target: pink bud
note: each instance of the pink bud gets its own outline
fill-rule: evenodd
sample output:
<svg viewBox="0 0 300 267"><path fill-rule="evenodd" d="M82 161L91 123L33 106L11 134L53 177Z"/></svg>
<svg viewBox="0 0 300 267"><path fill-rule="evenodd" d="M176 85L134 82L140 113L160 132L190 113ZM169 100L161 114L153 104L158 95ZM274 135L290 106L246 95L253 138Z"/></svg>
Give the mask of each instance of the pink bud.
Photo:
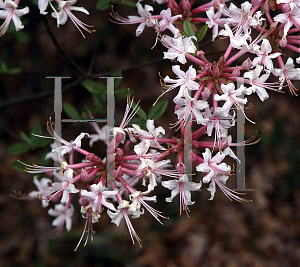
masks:
<svg viewBox="0 0 300 267"><path fill-rule="evenodd" d="M263 0L251 0L251 4L254 6L260 5L262 1Z"/></svg>
<svg viewBox="0 0 300 267"><path fill-rule="evenodd" d="M282 11L283 13L287 13L291 11L291 8L289 3L281 3L283 4L279 4L278 6Z"/></svg>
<svg viewBox="0 0 300 267"><path fill-rule="evenodd" d="M79 199L79 204L82 206L84 206L88 205L88 201L85 197L81 196Z"/></svg>
<svg viewBox="0 0 300 267"><path fill-rule="evenodd" d="M240 71L238 66L236 66L232 73L233 75L233 77L239 77L240 75Z"/></svg>
<svg viewBox="0 0 300 267"><path fill-rule="evenodd" d="M202 95L202 99L204 100L207 100L210 96L211 93L207 88L206 86L201 94Z"/></svg>
<svg viewBox="0 0 300 267"><path fill-rule="evenodd" d="M176 168L180 174L184 174L186 167L185 169L185 165L181 162L179 162L176 166Z"/></svg>
<svg viewBox="0 0 300 267"><path fill-rule="evenodd" d="M90 177L89 177L87 172L83 169L81 169L80 177L82 182L85 182L90 180Z"/></svg>
<svg viewBox="0 0 300 267"><path fill-rule="evenodd" d="M250 58L248 58L241 64L243 65L239 68L240 70L251 69L253 65L252 60L251 62Z"/></svg>

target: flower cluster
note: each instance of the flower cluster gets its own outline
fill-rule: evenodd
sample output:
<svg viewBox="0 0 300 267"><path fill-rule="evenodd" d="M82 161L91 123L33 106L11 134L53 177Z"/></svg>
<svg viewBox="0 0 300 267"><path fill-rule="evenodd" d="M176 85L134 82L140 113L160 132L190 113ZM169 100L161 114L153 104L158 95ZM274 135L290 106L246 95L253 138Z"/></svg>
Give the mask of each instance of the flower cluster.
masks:
<svg viewBox="0 0 300 267"><path fill-rule="evenodd" d="M68 18L70 18L82 35L84 37L85 37L81 29L82 29L90 33L94 32L87 27L93 27L84 23L77 18L71 11L77 11L85 13L87 16L89 13L85 8L73 6L78 0L70 0L66 1L58 0L54 0L57 5L56 9L51 2L53 0L38 0L38 7L40 11L40 14L45 15L49 13L45 11L49 5L53 10L51 16L57 20L57 26L66 24ZM5 34L12 19L15 26L15 30L18 31L24 28L24 26L21 21L20 17L30 12L28 7L17 9L21 0L0 0L0 18L5 20L0 29L0 34L1 36Z"/></svg>
<svg viewBox="0 0 300 267"><path fill-rule="evenodd" d="M164 199L170 203L178 194L180 199L180 212L189 212L188 205L195 204L191 199L191 191L199 191L202 184L208 184L207 189L211 193L210 201L214 198L217 185L230 200L247 201L236 192L226 186L226 182L230 176L234 174L232 169L225 161L227 155L239 161L230 147L242 146L257 143L253 140L234 144L228 130L235 126L237 110L241 110L247 119L244 109L248 99L243 96L256 93L262 102L269 97L267 90L282 92L286 83L292 95L296 95L296 90L291 81L299 79L300 69L295 67L293 58L285 58L285 50L299 51L299 45L300 2L295 0L279 1L255 0L243 3L238 7L228 1L214 0L193 8L194 0L182 0L179 4L174 0L157 0L157 4L168 5L157 15L152 15L154 8L139 1L136 6L139 16L120 17L113 9L112 16L116 23L125 24L138 24L135 36L140 36L147 26L156 32L156 37L166 48L162 58L179 62L172 66L174 78L167 76L163 79L164 94L172 90L177 90L178 94L173 99L178 120L174 124L181 136L172 138L164 137L165 131L161 126L156 127L153 120L147 120L146 130L135 124L129 127L128 123L138 110L137 105L132 110L132 101L128 98L125 115L119 127L101 129L93 123L96 134L81 133L73 142L68 142L56 134L51 123L48 123L48 130L52 138L61 142L62 146L52 150L61 161L61 167L26 166L29 173L49 173L60 181L53 182L47 178L33 180L39 190L31 192L28 197L39 197L42 201L43 207L47 207L50 202L58 203L48 213L56 218L53 223L59 233L65 224L67 230L71 230L71 216L75 210L71 201L78 195L82 216L87 220L77 248L86 232L93 234L92 225L99 220L105 209L112 222L118 226L124 218L133 242L141 242L131 223L130 218L138 218L144 214L145 209L161 223L162 214L147 203L157 201L153 192L159 183L170 191L171 196ZM217 61L211 62L205 53L198 48L205 26L212 29L212 42L226 39L228 43L227 49ZM60 11L51 15L57 19L59 24L64 24L68 15L77 26L84 27L72 15L71 10L86 11L70 6L76 1L57 1ZM81 148L82 138L90 138L90 145L97 141L105 141L107 148L107 157L103 160L93 153ZM187 173L184 158L189 159L198 174ZM81 163L74 163L74 152L82 154L85 158ZM49 1L39 1L40 12L44 14ZM185 140L190 131L190 149L185 149ZM176 159L176 167L172 166L170 158L173 154ZM271 75L280 79L275 82L268 82ZM10 9L15 9L18 5L11 1ZM247 59L242 62L238 61L242 56ZM114 136L109 142L108 134ZM235 86L235 81L244 85ZM170 35L162 35L167 30ZM189 66L184 69L180 64ZM204 25L200 30L198 25Z"/></svg>

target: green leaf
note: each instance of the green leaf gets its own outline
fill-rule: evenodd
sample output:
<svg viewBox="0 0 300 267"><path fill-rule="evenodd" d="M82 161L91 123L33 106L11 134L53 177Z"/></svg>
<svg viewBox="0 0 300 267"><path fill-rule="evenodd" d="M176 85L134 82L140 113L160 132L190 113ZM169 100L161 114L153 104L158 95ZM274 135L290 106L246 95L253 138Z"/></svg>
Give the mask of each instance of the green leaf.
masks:
<svg viewBox="0 0 300 267"><path fill-rule="evenodd" d="M53 142L53 139L47 138L38 137L34 136L34 140L33 141L32 146L36 148L41 147L43 147L47 145L52 142Z"/></svg>
<svg viewBox="0 0 300 267"><path fill-rule="evenodd" d="M122 1L122 5L127 7L134 8L136 7L136 3L128 2L126 2Z"/></svg>
<svg viewBox="0 0 300 267"><path fill-rule="evenodd" d="M90 80L86 80L88 81L84 81L82 84L88 91L94 94L102 95L106 95L107 94L107 90L106 85L103 84L103 83Z"/></svg>
<svg viewBox="0 0 300 267"><path fill-rule="evenodd" d="M115 70L113 73L112 71L111 77L122 77L122 73L120 69ZM115 88L117 88L121 82L122 78L118 78L120 79L114 79L114 84Z"/></svg>
<svg viewBox="0 0 300 267"><path fill-rule="evenodd" d="M18 161L14 161L16 162L13 162L10 166L16 170L19 171L23 172L25 170L25 166L21 163ZM33 165L32 162L31 162L27 160L23 160L22 162L30 165Z"/></svg>
<svg viewBox="0 0 300 267"><path fill-rule="evenodd" d="M197 39L197 43L198 43L203 39L206 34L208 26L207 25L206 23L205 25L201 27L197 33L196 37Z"/></svg>
<svg viewBox="0 0 300 267"><path fill-rule="evenodd" d="M7 155L8 154L12 154L15 155L22 154L30 150L31 146L30 144L23 142L17 142L19 143L15 143L9 146L6 150Z"/></svg>
<svg viewBox="0 0 300 267"><path fill-rule="evenodd" d="M22 72L22 69L20 68L10 68L12 69L8 69L6 73L8 73L6 74L16 75Z"/></svg>
<svg viewBox="0 0 300 267"><path fill-rule="evenodd" d="M71 103L67 102L63 102L63 103L62 107L64 112L72 119L79 120L81 119L81 117L78 112L77 110Z"/></svg>
<svg viewBox="0 0 300 267"><path fill-rule="evenodd" d="M96 4L96 9L99 10L104 10L110 8L111 4L110 0L98 0L98 2Z"/></svg>
<svg viewBox="0 0 300 267"><path fill-rule="evenodd" d="M136 114L142 119L146 122L147 120L147 115L145 111L141 108L140 107ZM134 102L132 104L133 109L134 108L138 105Z"/></svg>
<svg viewBox="0 0 300 267"><path fill-rule="evenodd" d="M183 23L183 35L186 37L195 36L196 34L191 23L189 21L185 20Z"/></svg>
<svg viewBox="0 0 300 267"><path fill-rule="evenodd" d="M142 118L136 117L134 118L132 118L128 124L131 126L133 124L139 125L142 129L146 130L147 129L146 127L146 123Z"/></svg>
<svg viewBox="0 0 300 267"><path fill-rule="evenodd" d="M104 107L103 103L99 97L98 95L94 94L92 94L92 99L94 103L99 110L100 111L102 112L102 110Z"/></svg>
<svg viewBox="0 0 300 267"><path fill-rule="evenodd" d="M16 38L18 42L24 43L28 43L30 40L30 38L29 33L23 30L21 31L14 31L15 38Z"/></svg>
<svg viewBox="0 0 300 267"><path fill-rule="evenodd" d="M166 99L159 99L156 104L151 108L148 115L148 119L155 120L159 118L159 117L163 115L163 114L166 110L168 105L168 100Z"/></svg>
<svg viewBox="0 0 300 267"><path fill-rule="evenodd" d="M44 149L40 157L40 164L41 166L45 166L49 163L51 159L49 158L45 159L47 153L51 152L51 149L52 148L48 147Z"/></svg>
<svg viewBox="0 0 300 267"><path fill-rule="evenodd" d="M7 71L7 67L5 62L1 60L0 65L0 72L1 74L5 74Z"/></svg>
<svg viewBox="0 0 300 267"><path fill-rule="evenodd" d="M23 70L20 68L12 68L8 69L6 64L5 62L1 60L0 65L0 74L9 74L14 75L18 74Z"/></svg>
<svg viewBox="0 0 300 267"><path fill-rule="evenodd" d="M28 136L22 131L20 133L21 138L27 143L30 145L32 145L32 139Z"/></svg>
<svg viewBox="0 0 300 267"><path fill-rule="evenodd" d="M31 134L41 135L42 133L42 126L39 124L38 124L32 128L30 132L31 136L33 135Z"/></svg>
<svg viewBox="0 0 300 267"><path fill-rule="evenodd" d="M123 89L119 89L115 90L115 96L121 98L126 98L128 96L128 92L130 92L130 95L133 95L134 93L134 92L131 88L130 91L127 89L129 88L121 88Z"/></svg>

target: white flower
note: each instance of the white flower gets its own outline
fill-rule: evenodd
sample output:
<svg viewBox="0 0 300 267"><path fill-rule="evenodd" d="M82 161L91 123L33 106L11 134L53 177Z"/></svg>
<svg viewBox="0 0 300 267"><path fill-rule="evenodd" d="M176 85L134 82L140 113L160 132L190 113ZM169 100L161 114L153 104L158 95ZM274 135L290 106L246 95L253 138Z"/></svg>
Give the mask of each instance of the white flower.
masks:
<svg viewBox="0 0 300 267"><path fill-rule="evenodd" d="M260 99L262 101L266 100L269 96L265 89L264 88L264 84L267 79L268 79L270 74L268 73L263 74L260 78L259 76L263 68L263 66L259 65L257 65L255 69L251 71L244 73L244 77L249 79L251 87L246 89L245 88L245 93L248 95L254 92L256 92Z"/></svg>
<svg viewBox="0 0 300 267"><path fill-rule="evenodd" d="M143 31L145 27L146 26L150 27L149 21L148 20L150 19L151 15L150 11L153 11L153 7L148 5L145 5L144 9L143 7L140 3L141 1L142 0L138 1L136 5L137 7L138 12L141 17L135 16L128 16L129 22L132 23L140 23L140 24L136 30L136 36L139 36Z"/></svg>
<svg viewBox="0 0 300 267"><path fill-rule="evenodd" d="M251 40L251 38L249 34L248 33L242 34L238 31L234 34L233 33L231 29L228 25L229 24L226 24L224 25L225 29L220 31L218 35L227 36L230 38L230 42L233 48L240 49L249 47L248 44L247 40Z"/></svg>
<svg viewBox="0 0 300 267"><path fill-rule="evenodd" d="M5 0L3 3L3 0L0 0L0 17L1 19L5 19L4 23L1 25L0 30L0 34L1 36L5 34L11 21L12 20L15 26L15 30L18 31L24 28L24 26L21 21L20 17L28 13L29 13L29 8L27 7L17 10L18 5L13 1L11 0Z"/></svg>
<svg viewBox="0 0 300 267"><path fill-rule="evenodd" d="M72 193L78 193L79 191L80 190L76 189L73 183L73 171L72 169L68 169L64 172L63 176L61 173L54 173L54 175L62 182L57 182L53 183L53 187L54 191L52 195L53 197L55 194L55 193L62 191L63 193L62 197L61 202L62 203L64 204L69 202L69 194Z"/></svg>
<svg viewBox="0 0 300 267"><path fill-rule="evenodd" d="M80 148L81 146L81 141L84 137L85 135L89 136L89 134L87 133L81 133L75 140L60 147L53 149L52 152L54 152L58 154L61 157L67 153L69 153L72 149L76 148Z"/></svg>
<svg viewBox="0 0 300 267"><path fill-rule="evenodd" d="M246 194L244 193L240 193L226 187L226 182L229 177L225 175L219 175L217 174L216 176L212 178L208 189L207 187L207 190L210 191L211 196L209 199L209 200L213 200L216 189L215 187L216 183L218 186L228 199L232 201L232 199L233 199L240 202L244 201L249 202L249 200L245 200L245 199L238 196L235 194L244 195Z"/></svg>
<svg viewBox="0 0 300 267"><path fill-rule="evenodd" d="M211 110L208 108L205 109L204 119L199 122L203 125L207 125L207 132L206 132L208 136L211 136L212 134L213 129L215 128L216 136L219 141L221 137L225 137L227 136L228 128L229 128L235 125L235 113L234 115L226 114L221 110L221 107L217 107L214 113L212 114L211 115Z"/></svg>
<svg viewBox="0 0 300 267"><path fill-rule="evenodd" d="M38 7L40 11L40 14L45 15L49 12L44 11L48 8L47 7L49 2L50 1L52 0L38 0Z"/></svg>
<svg viewBox="0 0 300 267"><path fill-rule="evenodd" d="M186 38L185 38L181 36L177 38L173 38L169 36L163 36L161 40L164 46L168 48L168 52L164 52L164 59L169 59L173 60L177 59L180 63L184 64L187 62L186 58L186 54L189 53L195 53L197 49L192 40L196 38L193 36Z"/></svg>
<svg viewBox="0 0 300 267"><path fill-rule="evenodd" d="M160 126L156 128L155 128L154 124L154 120L150 120L148 119L146 123L146 126L148 130L148 132L144 130L141 129L138 125L134 124L132 126L134 127L130 130L134 133L137 134L140 139L144 139L153 140L153 141L158 148L163 150L164 148L160 146L159 142L158 142L157 138L165 134L165 130Z"/></svg>
<svg viewBox="0 0 300 267"><path fill-rule="evenodd" d="M290 80L292 79L299 80L300 80L300 69L298 68L294 68L294 66L293 59L289 57L286 63L283 68L280 69L274 68L272 72L275 76L279 76L280 84L280 89L281 89L285 81L286 81L289 87L290 92L295 95L297 95L295 91L298 90L298 89L294 87Z"/></svg>
<svg viewBox="0 0 300 267"><path fill-rule="evenodd" d="M225 163L221 163L225 157L225 154L219 152L212 158L211 152L207 147L204 153L202 153L203 155L204 162L198 165L196 168L197 171L206 173L208 174L203 177L203 183L207 183L218 173L225 175L227 175L231 168Z"/></svg>
<svg viewBox="0 0 300 267"><path fill-rule="evenodd" d="M99 184L94 184L90 186L90 187L92 191L90 193L86 190L81 190L81 195L82 195L89 198L93 201L92 208L94 212L98 212L101 213L102 211L102 204L106 207L111 210L116 211L116 210L113 204L108 202L105 200L109 197L114 196L119 192L116 190L112 191L108 191L106 187L101 184L101 182L97 183Z"/></svg>
<svg viewBox="0 0 300 267"><path fill-rule="evenodd" d="M241 104L245 105L247 103L247 99L238 98L237 96L239 96L244 92L245 88L246 87L241 86L239 89L235 90L235 85L232 83L228 83L230 84L221 84L221 88L223 92L222 96L217 94L214 96L214 100L219 101L226 101L220 110L225 113L224 114L228 115L229 112L233 104L234 104L234 106L240 107L240 103Z"/></svg>
<svg viewBox="0 0 300 267"><path fill-rule="evenodd" d="M179 65L174 65L176 66L172 66L172 70L176 75L179 79L172 79L168 76L165 77L164 80L165 83L174 83L171 85L167 85L165 86L167 89L162 95L174 89L179 86L180 86L180 88L179 92L175 98L176 99L183 97L186 90L198 90L199 88L199 84L193 80L197 79L196 78L196 74L197 76L196 70L191 66L190 65L189 69L185 72L181 70Z"/></svg>
<svg viewBox="0 0 300 267"><path fill-rule="evenodd" d="M177 37L180 32L179 29L175 28L175 27L173 24L174 22L182 17L182 15L177 15L172 17L172 13L170 8L166 9L168 10L162 10L160 13L161 18L162 18L159 22L159 31L161 32L167 29L169 29L174 35L174 37Z"/></svg>
<svg viewBox="0 0 300 267"><path fill-rule="evenodd" d="M196 120L198 124L202 122L203 121L203 117L200 111L209 106L207 101L199 100L197 100L193 98L185 91L185 98L182 98L178 99L174 98L174 103L182 107L175 111L175 113L178 117L179 121L175 124L178 124L183 121L184 123L185 124L188 117L191 113Z"/></svg>
<svg viewBox="0 0 300 267"><path fill-rule="evenodd" d="M76 0L69 0L67 1L60 1L58 7L60 11L57 13L58 12L54 12L50 15L54 18L57 19L57 25L64 25L67 21L68 17L69 17L80 32L85 39L85 37L80 28L81 28L88 32L88 33L92 33L94 31L87 28L88 27L93 27L86 24L81 21L76 17L75 17L71 11L77 11L87 14L85 15L89 15L89 13L85 8L72 6L74 4L78 1Z"/></svg>
<svg viewBox="0 0 300 267"><path fill-rule="evenodd" d="M206 21L206 25L207 24L209 28L212 28L212 41L214 41L218 34L218 29L219 25L224 25L225 21L225 19L220 19L220 18L222 14L223 13L219 10L215 15L214 11L214 7L210 7L208 11L206 11L206 14L209 20L210 21Z"/></svg>
<svg viewBox="0 0 300 267"><path fill-rule="evenodd" d="M43 197L52 191L52 187L50 184L53 182L49 179L45 178L43 178L40 180L37 179L37 176L34 176L34 183L36 186L38 190L39 191L33 191L28 194L29 197L40 197L42 202L42 207L47 207L48 205L48 201L44 198Z"/></svg>
<svg viewBox="0 0 300 267"><path fill-rule="evenodd" d="M111 129L111 127L110 127L106 125L104 126L100 129L99 126L97 129L96 127L97 133L98 134L89 134L89 136L88 136L90 139L89 146L92 147L94 142L101 141L103 141L107 139L107 131L108 133Z"/></svg>
<svg viewBox="0 0 300 267"><path fill-rule="evenodd" d="M53 226L57 226L57 231L58 233L62 231L63 225L66 224L66 228L68 232L69 230L70 232L72 224L72 220L71 218L74 212L74 208L71 204L69 208L61 204L56 204L53 210L52 208L48 210L48 214L52 216L56 216L57 218L54 219L52 223Z"/></svg>
<svg viewBox="0 0 300 267"><path fill-rule="evenodd" d="M263 64L268 70L272 71L273 69L273 64L272 60L280 55L281 55L281 53L277 53L269 54L272 52L272 48L268 40L267 39L263 39L260 49L255 51L258 57L254 58L253 60L253 64L254 66L258 64Z"/></svg>
<svg viewBox="0 0 300 267"><path fill-rule="evenodd" d="M190 191L196 191L200 189L202 184L201 183L189 182L186 174L183 174L180 178L175 180L164 181L163 180L162 185L166 188L173 191L171 191L171 197L167 198L166 197L166 202L172 202L175 196L180 195L180 215L182 209L186 211L187 212L188 210L187 205L194 205L192 204L196 203L191 201L191 195Z"/></svg>

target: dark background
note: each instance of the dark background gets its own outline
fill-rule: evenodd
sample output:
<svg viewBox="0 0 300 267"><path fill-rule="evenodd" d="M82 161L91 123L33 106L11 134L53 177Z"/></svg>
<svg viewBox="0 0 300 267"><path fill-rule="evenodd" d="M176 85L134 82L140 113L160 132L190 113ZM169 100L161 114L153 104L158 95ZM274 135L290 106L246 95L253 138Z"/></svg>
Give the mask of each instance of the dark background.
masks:
<svg viewBox="0 0 300 267"><path fill-rule="evenodd" d="M18 172L9 166L13 161L28 159L39 164L40 149L34 149L20 156L10 155L4 153L10 144L21 141L19 131L27 133L39 122L43 127L43 134L47 135L46 122L53 114L53 79L46 79L45 76L70 76L70 79L63 79L63 85L76 84L63 92L63 100L71 103L81 111L87 106L92 105L91 94L80 85L82 76L64 55L54 45L46 29L44 17L38 14L37 6L30 6L31 13L22 18L25 28L22 35L8 31L0 40L1 58L9 68L18 67L23 71L17 75L0 74L0 124L1 128L0 149L0 191L1 224L0 229L0 266L6 266L156 266L172 267L179 266L203 266L214 267L263 266L278 267L300 266L300 212L300 148L299 133L300 127L299 98L291 96L289 92L283 94L269 92L270 98L262 104L255 94L247 98L255 107L246 111L249 118L256 121L256 126L246 122L246 139L258 131L257 137L262 139L258 144L246 147L246 187L256 189L246 196L252 203L231 202L217 189L214 201L208 201L209 194L204 185L201 192L192 192L192 200L197 201L191 208L190 218L179 214L179 201L177 196L172 203L165 203L164 198L169 196L170 191L160 186L154 191L159 201L153 206L169 217L162 226L147 213L137 220L131 219L137 234L141 237L143 247L133 246L124 220L117 229L104 212L95 227L94 243L89 240L85 249L82 243L77 252L73 252L81 235L85 221L76 209L72 226L72 231L50 239L52 217L41 206L40 201L24 202L11 197L13 190L20 190L25 193L35 190L31 174ZM116 69L123 68L121 88L129 87L134 90L135 99L140 100L142 107L147 113L161 92L160 77L174 76L171 71L172 62L161 60L164 49L160 43L152 50L155 40L155 32L148 27L140 37L135 37L136 25L117 25L109 21L109 10L96 11L93 3L78 2L78 6L84 5L91 12L90 16L73 13L86 23L95 25L96 33L88 34L83 38L71 21L57 29L55 20L48 15L46 19L59 44L82 70L87 72L93 59L92 73L103 76ZM176 121L172 99L177 92L171 92L165 95L170 104L165 114L155 124L168 129L169 124ZM82 130L63 123L63 137L68 140L75 138L80 131L86 130L92 132L88 125L81 125ZM215 44L202 48L206 52L226 49L226 40L217 40ZM116 99L116 108L119 113L116 119L116 125L120 123L126 102L124 98ZM118 6L116 10L123 16L135 14L135 10ZM235 182L233 176L228 183L230 188L234 188ZM217 61L220 54L214 56ZM173 130L167 130L170 136Z"/></svg>

